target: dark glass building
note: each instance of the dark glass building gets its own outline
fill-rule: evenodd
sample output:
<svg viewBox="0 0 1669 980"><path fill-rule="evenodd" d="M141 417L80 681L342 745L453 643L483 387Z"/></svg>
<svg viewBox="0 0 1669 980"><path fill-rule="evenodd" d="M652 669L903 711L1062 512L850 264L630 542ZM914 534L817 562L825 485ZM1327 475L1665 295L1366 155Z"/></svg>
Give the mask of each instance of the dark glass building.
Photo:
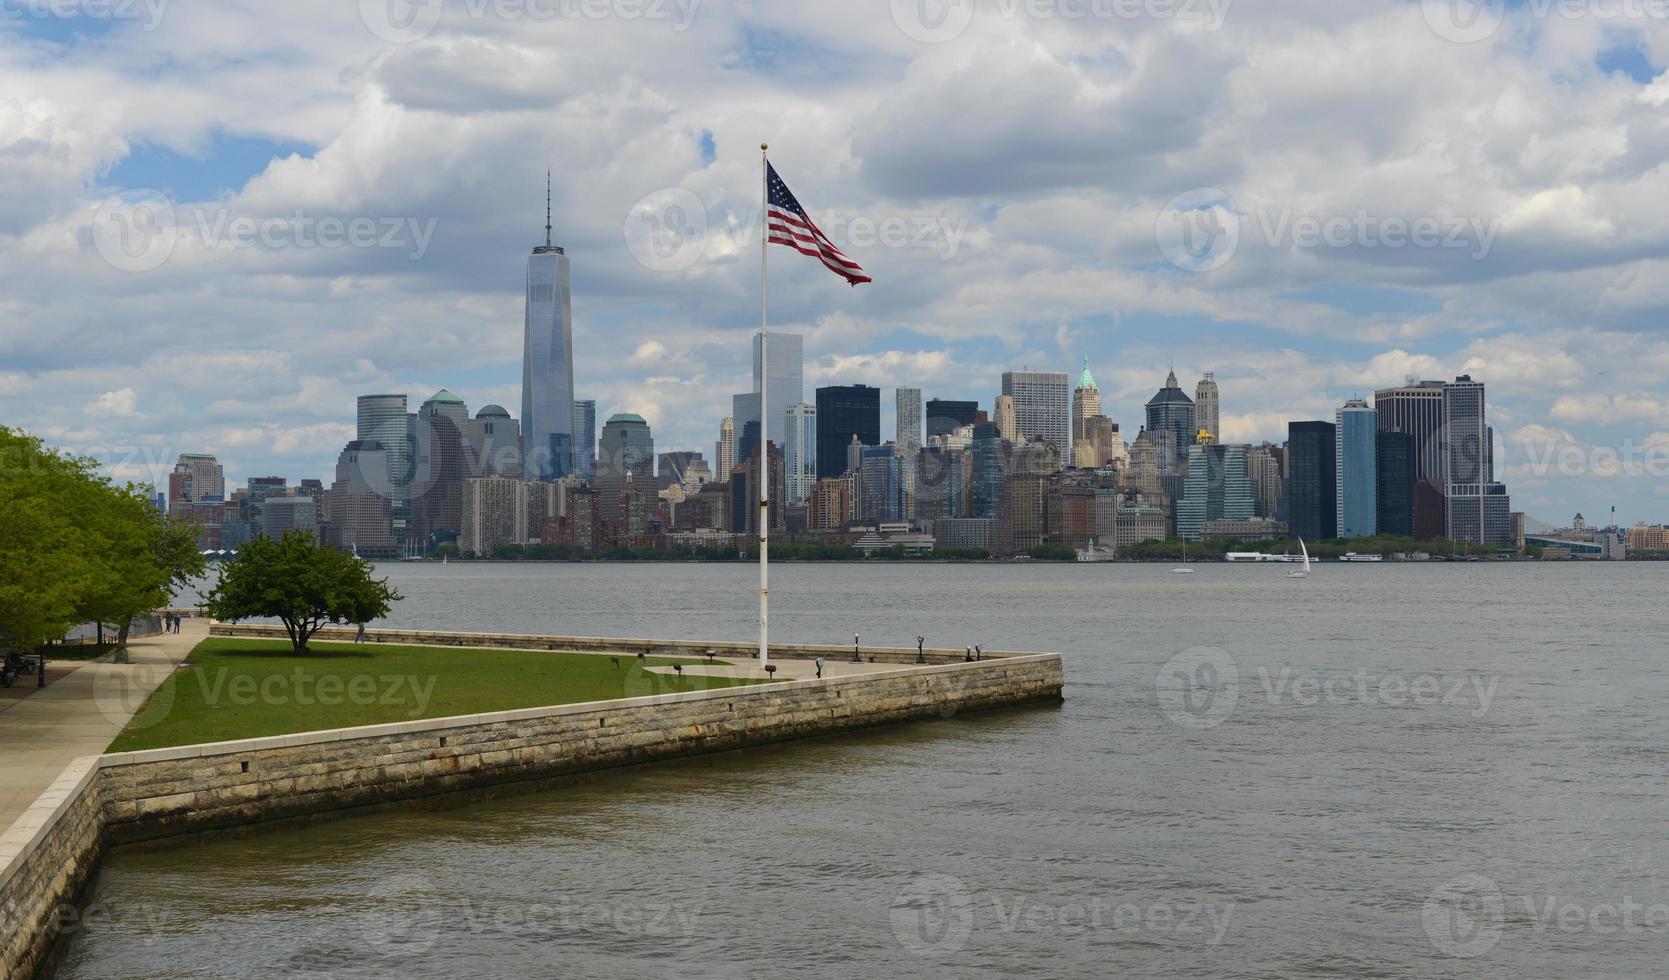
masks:
<svg viewBox="0 0 1669 980"><path fill-rule="evenodd" d="M1336 425L1321 421L1289 422L1288 453L1288 516L1291 532L1311 541L1337 538Z"/></svg>
<svg viewBox="0 0 1669 980"><path fill-rule="evenodd" d="M1381 431L1376 433L1377 529L1378 534L1412 537L1414 533L1414 470L1416 462L1415 440L1413 435L1405 432Z"/></svg>
<svg viewBox="0 0 1669 980"><path fill-rule="evenodd" d="M969 517L996 520L1000 517L1004 467L1004 441L997 426L992 423L976 424L971 450L970 498Z"/></svg>
<svg viewBox="0 0 1669 980"><path fill-rule="evenodd" d="M880 389L862 385L822 387L816 390L817 427L816 436L816 475L819 480L841 476L845 472L848 446L855 435L861 444L871 446L880 445Z"/></svg>
<svg viewBox="0 0 1669 980"><path fill-rule="evenodd" d="M928 437L948 435L958 428L975 425L979 412L978 401L955 401L940 399L930 399L926 405L926 433Z"/></svg>

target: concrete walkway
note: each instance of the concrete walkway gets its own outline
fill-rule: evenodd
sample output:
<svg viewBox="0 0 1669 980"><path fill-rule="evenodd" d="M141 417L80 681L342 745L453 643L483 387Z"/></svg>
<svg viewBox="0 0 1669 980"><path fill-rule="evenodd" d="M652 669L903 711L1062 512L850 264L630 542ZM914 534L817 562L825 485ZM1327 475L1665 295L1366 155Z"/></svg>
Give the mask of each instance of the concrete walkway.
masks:
<svg viewBox="0 0 1669 980"><path fill-rule="evenodd" d="M187 619L180 634L165 634L129 640L130 665L89 662L21 699L0 701L0 829L9 827L76 757L101 754L139 707L208 632L208 621ZM33 676L25 680L33 688Z"/></svg>

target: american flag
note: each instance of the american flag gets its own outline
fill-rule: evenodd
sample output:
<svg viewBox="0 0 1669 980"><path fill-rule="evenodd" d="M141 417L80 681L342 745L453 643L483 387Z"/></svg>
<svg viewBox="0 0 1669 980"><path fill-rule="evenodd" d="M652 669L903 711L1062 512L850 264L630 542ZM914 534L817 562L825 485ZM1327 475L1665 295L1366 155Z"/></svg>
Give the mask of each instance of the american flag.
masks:
<svg viewBox="0 0 1669 980"><path fill-rule="evenodd" d="M818 229L805 210L771 165L767 164L767 187L768 191L767 222L769 242L790 247L806 255L818 258L823 264L853 285L872 282L871 278Z"/></svg>

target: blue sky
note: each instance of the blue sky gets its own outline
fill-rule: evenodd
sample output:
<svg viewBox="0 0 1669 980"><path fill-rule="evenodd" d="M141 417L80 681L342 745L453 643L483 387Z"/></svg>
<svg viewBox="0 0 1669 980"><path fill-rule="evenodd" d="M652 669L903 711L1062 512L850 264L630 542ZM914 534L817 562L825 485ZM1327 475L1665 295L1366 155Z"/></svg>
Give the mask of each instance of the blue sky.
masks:
<svg viewBox="0 0 1669 980"><path fill-rule="evenodd" d="M407 390L415 403L445 385L470 403L519 406L522 271L527 249L543 239L544 169L555 171L555 234L572 254L578 394L650 419L659 447L710 450L733 393L748 388L750 337L757 324L758 142L825 228L877 281L856 290L786 249L772 256L772 328L806 335L808 386L863 382L991 403L1003 371L1026 366L1074 373L1086 355L1128 439L1171 360L1186 387L1211 370L1222 388L1225 438L1280 441L1288 420L1329 417L1344 399L1415 376L1483 378L1515 506L1551 523L1616 505L1624 522L1669 520L1667 195L1669 26L1519 2L1487 7L1481 23L1445 23L1446 3L1343 4L1297 0L1202 5L1221 17L1064 17L1082 6L953 2L930 24L912 3L607 5L602 16L532 16L554 4L419 6L414 28L396 25L374 4L151 1L126 18L41 16L0 22L0 349L0 419L106 458L119 475L149 480L179 451L217 451L235 480L267 473L328 478L362 392ZM355 241L314 244L358 220L368 232Z"/></svg>

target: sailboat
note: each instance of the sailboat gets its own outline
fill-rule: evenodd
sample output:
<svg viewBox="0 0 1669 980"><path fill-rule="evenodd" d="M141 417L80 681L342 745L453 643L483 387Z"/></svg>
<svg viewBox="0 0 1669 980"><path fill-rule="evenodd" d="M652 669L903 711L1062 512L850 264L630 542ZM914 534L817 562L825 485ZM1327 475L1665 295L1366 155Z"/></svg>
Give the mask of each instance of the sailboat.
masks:
<svg viewBox="0 0 1669 980"><path fill-rule="evenodd" d="M1303 569L1289 571L1288 578L1304 578L1308 577L1310 565L1310 559L1302 538L1300 536L1299 541L1302 553L1303 565Z"/></svg>
<svg viewBox="0 0 1669 980"><path fill-rule="evenodd" d="M1186 550L1186 539L1183 539L1182 546L1182 558L1183 566L1171 569L1171 574L1194 574L1195 570L1187 566L1188 564Z"/></svg>

